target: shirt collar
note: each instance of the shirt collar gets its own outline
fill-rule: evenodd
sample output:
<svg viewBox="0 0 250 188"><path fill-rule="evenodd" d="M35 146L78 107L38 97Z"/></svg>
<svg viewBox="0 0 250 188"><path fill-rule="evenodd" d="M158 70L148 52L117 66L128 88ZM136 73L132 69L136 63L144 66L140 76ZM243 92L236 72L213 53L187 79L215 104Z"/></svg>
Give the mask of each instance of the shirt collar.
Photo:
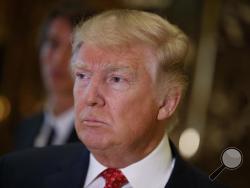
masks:
<svg viewBox="0 0 250 188"><path fill-rule="evenodd" d="M45 124L50 126L54 128L55 128L56 131L58 135L64 135L68 133L71 129L73 125L74 117L74 111L72 106L71 108L67 110L58 116L54 116L52 112L50 110L46 111L45 112Z"/></svg>
<svg viewBox="0 0 250 188"><path fill-rule="evenodd" d="M92 181L98 177L100 173L106 169L107 167L104 166L96 160L92 153L90 153L90 159L88 171L87 176L85 181L85 185L89 185Z"/></svg>
<svg viewBox="0 0 250 188"><path fill-rule="evenodd" d="M165 134L159 145L147 156L143 159L121 170L123 173L127 178L132 187L164 187L166 184L169 178L173 168L172 155L167 135Z"/></svg>
<svg viewBox="0 0 250 188"><path fill-rule="evenodd" d="M164 187L166 184L170 176L173 169L174 164L174 160L172 160L172 155L167 135L164 136L159 145L148 155L143 159L125 168L120 169L128 180L132 187ZM100 173L107 168L98 162L92 154L90 154L90 161L88 173L86 178L85 185L87 185L97 178Z"/></svg>

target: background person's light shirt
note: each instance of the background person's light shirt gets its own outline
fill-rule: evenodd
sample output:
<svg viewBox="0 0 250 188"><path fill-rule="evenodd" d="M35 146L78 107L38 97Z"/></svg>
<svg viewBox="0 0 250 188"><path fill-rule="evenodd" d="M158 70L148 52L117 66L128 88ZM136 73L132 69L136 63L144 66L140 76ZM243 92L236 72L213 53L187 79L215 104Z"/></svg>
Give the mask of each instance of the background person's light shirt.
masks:
<svg viewBox="0 0 250 188"><path fill-rule="evenodd" d="M175 163L175 159L173 159L167 135L165 135L159 145L147 156L143 159L125 168L120 169L127 179L128 179L129 183L123 186L122 188L164 188L168 181L172 172ZM90 154L90 160L89 167L85 183L84 188L100 188L104 187L105 183L105 179L98 175L107 168L101 164L96 160L92 154Z"/></svg>
<svg viewBox="0 0 250 188"><path fill-rule="evenodd" d="M56 117L49 111L45 112L45 115L43 124L41 129L36 139L35 138L34 146L37 147L42 147L46 145L51 128L52 126L55 130L56 136L52 143L52 145L60 145L65 143L72 132L72 130L74 126L74 111L73 107Z"/></svg>

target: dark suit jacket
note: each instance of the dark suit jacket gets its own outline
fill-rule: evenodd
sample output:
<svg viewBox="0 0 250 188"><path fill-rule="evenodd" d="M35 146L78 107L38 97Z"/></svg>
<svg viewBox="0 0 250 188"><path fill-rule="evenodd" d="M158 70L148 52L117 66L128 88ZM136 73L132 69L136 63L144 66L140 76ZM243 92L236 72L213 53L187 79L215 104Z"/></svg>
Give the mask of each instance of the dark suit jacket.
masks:
<svg viewBox="0 0 250 188"><path fill-rule="evenodd" d="M80 143L71 144L62 146L54 146L38 149L32 149L7 155L0 160L0 188L13 188L17 187L34 188L81 188L83 187L87 172L89 163L89 151ZM212 188L221 187L210 181L207 176L204 175L195 169L186 164L174 150L174 154L176 161L172 174L165 188Z"/></svg>
<svg viewBox="0 0 250 188"><path fill-rule="evenodd" d="M27 119L23 120L19 126L17 127L16 132L14 139L15 146L13 147L18 150L28 148L33 146L35 139L39 133L40 129L41 130L44 120L44 114L45 113L41 112ZM72 129L72 130L66 142L67 143L69 143L79 141L75 130L73 126Z"/></svg>

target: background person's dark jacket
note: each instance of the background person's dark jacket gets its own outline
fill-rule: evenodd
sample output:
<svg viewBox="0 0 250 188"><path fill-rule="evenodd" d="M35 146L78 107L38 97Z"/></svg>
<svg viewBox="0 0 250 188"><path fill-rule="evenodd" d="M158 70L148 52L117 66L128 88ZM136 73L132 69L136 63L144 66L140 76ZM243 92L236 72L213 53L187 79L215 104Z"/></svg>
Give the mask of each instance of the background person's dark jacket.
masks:
<svg viewBox="0 0 250 188"><path fill-rule="evenodd" d="M16 130L14 140L14 148L15 150L19 150L28 148L33 147L35 140L39 133L42 127L44 120L44 113L42 112L37 114L22 121ZM72 129L65 143L70 143L79 141L74 126L72 126Z"/></svg>

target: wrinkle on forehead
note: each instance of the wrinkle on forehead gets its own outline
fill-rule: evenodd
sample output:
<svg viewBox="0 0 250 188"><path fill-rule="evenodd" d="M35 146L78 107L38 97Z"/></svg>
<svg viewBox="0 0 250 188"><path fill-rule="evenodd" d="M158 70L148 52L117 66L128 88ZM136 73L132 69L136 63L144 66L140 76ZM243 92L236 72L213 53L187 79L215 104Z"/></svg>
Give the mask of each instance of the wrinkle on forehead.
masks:
<svg viewBox="0 0 250 188"><path fill-rule="evenodd" d="M155 80L158 65L156 59L153 48L149 47L150 46L136 44L136 45L128 47L118 47L116 50L107 48L109 47L104 48L100 48L94 45L84 43L80 48L76 56L75 63L71 64L76 68L83 69L91 69L93 68L102 69L106 68L114 70L131 70L135 71L140 67L144 67L151 76Z"/></svg>
<svg viewBox="0 0 250 188"><path fill-rule="evenodd" d="M75 62L72 66L74 68L80 69L89 70L96 67L98 69L106 69L112 72L112 71L116 72L114 71L126 71L124 72L129 71L127 72L132 71L135 70L130 66L126 65L122 65L109 63L102 63L94 65L94 66L91 64L84 63L84 61L80 60Z"/></svg>

